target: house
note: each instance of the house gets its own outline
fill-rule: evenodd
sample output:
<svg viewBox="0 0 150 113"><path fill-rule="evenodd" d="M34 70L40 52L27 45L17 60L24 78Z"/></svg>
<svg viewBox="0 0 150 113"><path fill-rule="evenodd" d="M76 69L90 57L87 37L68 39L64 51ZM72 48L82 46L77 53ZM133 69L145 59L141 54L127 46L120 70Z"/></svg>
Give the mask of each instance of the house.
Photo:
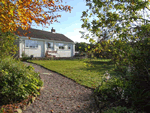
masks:
<svg viewBox="0 0 150 113"><path fill-rule="evenodd" d="M15 33L19 38L18 44L19 48L19 58L23 57L22 56L22 53L24 53L30 57L32 54L34 58L35 57L47 57L48 55L58 57L73 57L75 54L75 43L70 39L65 36L65 35L57 33L54 33L55 30L52 27L51 32L43 31L44 30L39 30L31 28L30 28L27 30L26 31L20 28L19 27Z"/></svg>

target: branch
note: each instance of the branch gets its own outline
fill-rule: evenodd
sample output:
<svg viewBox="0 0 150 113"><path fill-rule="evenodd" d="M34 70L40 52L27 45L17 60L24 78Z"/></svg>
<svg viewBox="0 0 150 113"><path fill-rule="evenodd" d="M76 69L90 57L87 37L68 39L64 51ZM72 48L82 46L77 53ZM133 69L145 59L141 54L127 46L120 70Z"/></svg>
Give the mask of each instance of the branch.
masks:
<svg viewBox="0 0 150 113"><path fill-rule="evenodd" d="M146 5L146 7L150 12L150 10Z"/></svg>
<svg viewBox="0 0 150 113"><path fill-rule="evenodd" d="M150 20L149 20L142 18L137 18L140 19L145 20L149 22L150 22Z"/></svg>

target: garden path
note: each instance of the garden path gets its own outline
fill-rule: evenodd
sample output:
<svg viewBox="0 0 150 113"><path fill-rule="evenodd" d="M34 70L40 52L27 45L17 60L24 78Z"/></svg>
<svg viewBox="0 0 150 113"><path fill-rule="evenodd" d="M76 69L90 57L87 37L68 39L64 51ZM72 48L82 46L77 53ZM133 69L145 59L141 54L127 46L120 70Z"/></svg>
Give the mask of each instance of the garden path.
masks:
<svg viewBox="0 0 150 113"><path fill-rule="evenodd" d="M28 107L27 108L23 113L99 113L96 103L93 96L93 90L89 88L87 88L78 84L72 80L65 77L57 73L55 73L38 65L25 62L24 62L25 64L30 65L30 64L34 67L36 72L40 72L40 76L42 80L44 83L44 88L41 92L41 95L37 97L33 103Z"/></svg>

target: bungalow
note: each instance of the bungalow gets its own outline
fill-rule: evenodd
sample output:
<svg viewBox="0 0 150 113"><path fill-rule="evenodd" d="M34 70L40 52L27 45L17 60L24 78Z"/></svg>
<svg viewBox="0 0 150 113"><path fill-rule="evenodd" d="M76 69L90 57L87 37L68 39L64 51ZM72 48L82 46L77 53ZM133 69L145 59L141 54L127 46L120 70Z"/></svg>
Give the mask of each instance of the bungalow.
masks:
<svg viewBox="0 0 150 113"><path fill-rule="evenodd" d="M31 28L30 27L27 31L20 29L22 28L18 28L16 32L15 33L19 38L18 44L19 48L19 58L23 57L22 56L22 53L24 53L29 56L38 57L46 57L50 56L59 57L73 57L75 54L75 43L70 39L65 36L65 35L57 33L54 33L55 31L52 27L51 32L43 31L44 30L39 30Z"/></svg>

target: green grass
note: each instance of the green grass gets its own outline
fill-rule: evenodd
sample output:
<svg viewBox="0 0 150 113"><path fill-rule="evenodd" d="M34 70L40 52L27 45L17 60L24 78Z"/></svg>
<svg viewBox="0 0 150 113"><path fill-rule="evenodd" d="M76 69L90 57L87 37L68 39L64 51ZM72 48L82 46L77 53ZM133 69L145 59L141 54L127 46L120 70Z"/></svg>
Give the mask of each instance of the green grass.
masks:
<svg viewBox="0 0 150 113"><path fill-rule="evenodd" d="M31 60L29 61L43 66L49 69L57 72L64 75L65 76L74 80L78 83L82 85L87 86L93 88L97 87L99 84L100 78L101 75L102 77L106 70L107 71L112 75L114 75L115 74L114 69L114 65L107 59L103 60L99 59L92 59L91 62L88 62L88 60ZM95 67L90 66L86 66L86 64L90 65L90 64L94 66Z"/></svg>

